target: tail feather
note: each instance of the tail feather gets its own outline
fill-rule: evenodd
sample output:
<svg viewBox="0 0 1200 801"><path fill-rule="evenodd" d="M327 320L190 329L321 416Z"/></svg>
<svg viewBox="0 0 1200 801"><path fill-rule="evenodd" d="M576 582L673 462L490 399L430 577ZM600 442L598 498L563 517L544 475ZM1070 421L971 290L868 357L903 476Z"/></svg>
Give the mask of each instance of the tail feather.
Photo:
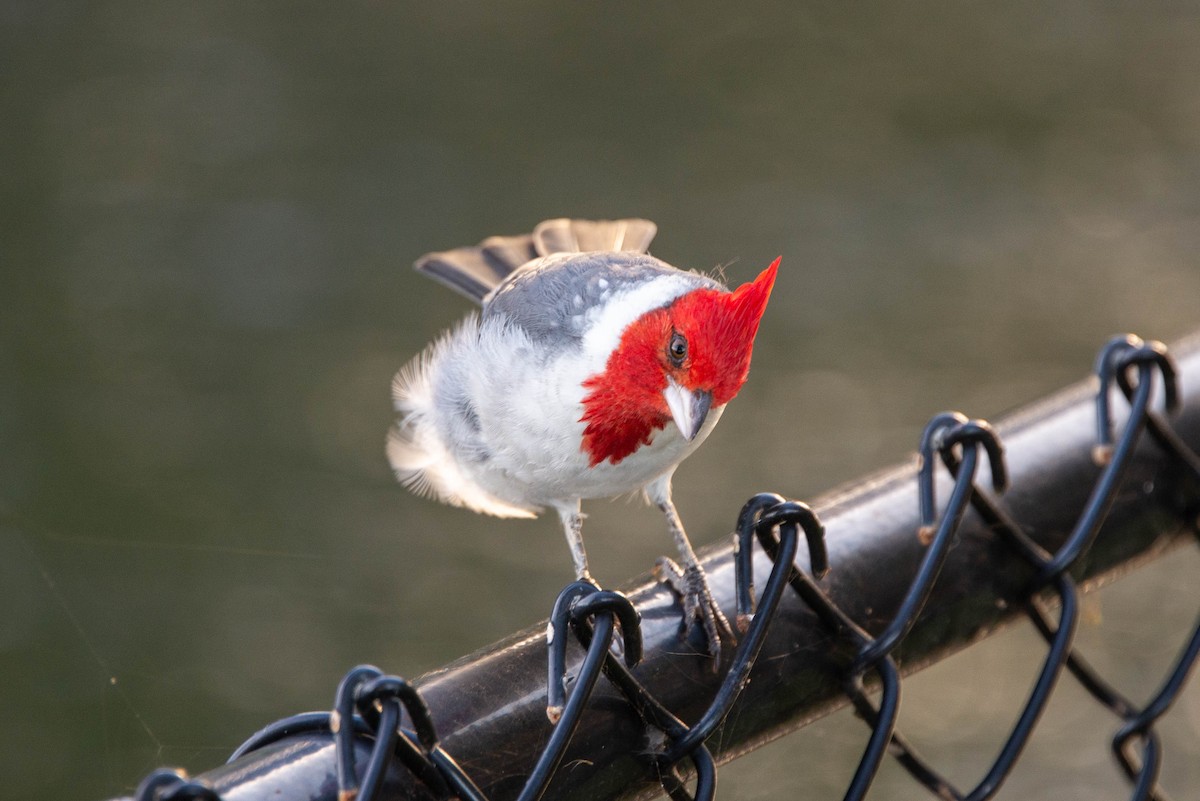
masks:
<svg viewBox="0 0 1200 801"><path fill-rule="evenodd" d="M496 268L497 274L501 275L501 279L511 273L538 256L530 234L525 234L514 236L494 236L484 240L479 246L485 259Z"/></svg>
<svg viewBox="0 0 1200 801"><path fill-rule="evenodd" d="M511 274L537 257L560 252L623 251L645 253L657 230L655 223L642 219L626 219L611 221L597 221L560 218L541 222L532 234L490 237L478 245L427 254L414 263L415 269L481 305L488 294Z"/></svg>
<svg viewBox="0 0 1200 801"><path fill-rule="evenodd" d="M530 234L506 237L494 236L476 246L426 254L413 265L417 271L421 272L478 303L507 276L524 264L537 257Z"/></svg>
<svg viewBox="0 0 1200 801"><path fill-rule="evenodd" d="M533 232L533 244L540 256L560 252L624 251L644 253L657 232L657 226L652 222L642 219L603 220L599 221L559 218L540 223Z"/></svg>

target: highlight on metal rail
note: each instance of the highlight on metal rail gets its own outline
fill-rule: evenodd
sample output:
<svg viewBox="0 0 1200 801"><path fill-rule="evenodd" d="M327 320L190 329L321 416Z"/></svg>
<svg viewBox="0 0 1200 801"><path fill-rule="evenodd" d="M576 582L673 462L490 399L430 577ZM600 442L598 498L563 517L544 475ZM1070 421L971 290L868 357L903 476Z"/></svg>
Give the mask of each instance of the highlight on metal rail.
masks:
<svg viewBox="0 0 1200 801"><path fill-rule="evenodd" d="M1096 361L1094 378L993 426L954 412L935 415L920 437L917 462L810 505L766 493L750 498L737 517L733 542L704 559L717 603L736 612L739 641L723 650L716 673L701 642L680 643L680 608L668 589L652 581L626 595L578 581L562 590L547 626L411 683L368 665L351 669L337 688L332 711L300 714L268 725L236 750L227 764L192 779L172 768L152 772L134 793L137 801L268 799L586 799L646 796L657 787L675 800L714 798L718 760L848 702L866 723L862 757L843 798L863 799L888 753L936 798L981 801L994 795L1015 766L1060 678L1068 674L1113 716L1112 753L1130 782L1130 799L1167 799L1158 782L1162 748L1154 725L1180 693L1200 652L1200 619L1148 703L1138 707L1096 673L1073 647L1080 580L1098 578L1131 560L1195 539L1200 514L1200 338L1183 344L1173 357L1162 344L1127 335L1106 343ZM902 672L908 663L926 663L1019 616L1028 618L1047 641L1045 660L1013 727L987 772L970 788L952 784L896 728ZM565 758L574 761L570 772L556 770Z"/></svg>

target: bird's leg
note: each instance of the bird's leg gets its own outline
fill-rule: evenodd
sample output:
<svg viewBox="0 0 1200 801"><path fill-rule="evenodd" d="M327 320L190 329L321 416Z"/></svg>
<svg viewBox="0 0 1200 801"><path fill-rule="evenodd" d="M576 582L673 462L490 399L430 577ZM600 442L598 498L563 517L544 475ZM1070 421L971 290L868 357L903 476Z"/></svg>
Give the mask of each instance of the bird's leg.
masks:
<svg viewBox="0 0 1200 801"><path fill-rule="evenodd" d="M573 505L555 505L563 525L566 538L573 559L577 580L587 582L595 586L599 589L600 585L590 576L586 553L582 538L582 524L584 516L580 509L580 503L577 499ZM623 637L615 636L612 641L610 648L618 658L624 658ZM551 630L548 628L548 637Z"/></svg>
<svg viewBox="0 0 1200 801"><path fill-rule="evenodd" d="M577 579L594 583L589 573L587 557L582 538L582 524L584 515L581 513L579 501L575 501L574 505L555 505L564 529L566 540L571 553Z"/></svg>
<svg viewBox="0 0 1200 801"><path fill-rule="evenodd" d="M669 558L659 558L655 573L680 596L683 609L682 633L686 636L700 623L706 636L708 652L713 658L715 668L723 637L732 643L735 638L730 625L712 595L704 572L686 534L670 495L670 477L656 482L647 488L647 495L663 513L680 555L682 567Z"/></svg>

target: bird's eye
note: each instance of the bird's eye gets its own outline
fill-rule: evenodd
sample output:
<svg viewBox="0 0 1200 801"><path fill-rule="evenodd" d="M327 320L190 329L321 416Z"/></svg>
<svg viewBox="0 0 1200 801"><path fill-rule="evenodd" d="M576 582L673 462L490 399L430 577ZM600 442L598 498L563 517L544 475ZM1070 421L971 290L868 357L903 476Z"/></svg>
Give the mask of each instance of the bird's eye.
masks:
<svg viewBox="0 0 1200 801"><path fill-rule="evenodd" d="M682 334L675 332L672 336L668 346L668 357L675 367L681 367L687 356L688 348L687 340Z"/></svg>

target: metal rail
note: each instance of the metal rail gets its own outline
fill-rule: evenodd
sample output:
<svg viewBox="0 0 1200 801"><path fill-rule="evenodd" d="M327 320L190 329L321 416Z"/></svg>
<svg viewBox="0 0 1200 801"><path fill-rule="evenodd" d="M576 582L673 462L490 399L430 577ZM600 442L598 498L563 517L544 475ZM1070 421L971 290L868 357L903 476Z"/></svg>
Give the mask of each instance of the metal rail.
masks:
<svg viewBox="0 0 1200 801"><path fill-rule="evenodd" d="M1142 437L1126 463L1120 486L1094 541L1076 550L1071 543L1101 472L1096 460L1111 455L1108 447L1097 448L1095 381L1069 388L1004 420L995 427L1005 451L1009 489L989 513L986 498L978 498L975 512L962 512L971 493L954 492L962 518L952 545L932 568L936 579L911 630L888 627L903 607L915 608L909 590L929 552L930 520L920 512L932 499L918 493L918 465L911 462L829 494L812 504L826 528L830 572L818 585L842 613L877 639L856 656L798 593L784 593L733 713L707 740L716 760L724 762L850 702L846 687L848 662L861 673L867 661L885 659L887 646L900 643L893 655L902 672L910 672L950 654L1023 614L1030 585L1045 586L1054 562L1067 563L1078 554L1071 574L1088 586L1159 554L1197 531L1200 498L1194 472L1166 454L1153 437ZM536 627L412 682L440 735L439 745L490 799L516 798L555 729L547 722L546 628ZM661 793L660 779L643 755L666 746L609 681L599 681L545 797L580 799L647 797ZM685 722L702 718L717 693L733 657L729 651L715 673L700 644L679 641L679 609L675 597L662 585L647 580L628 594L641 616L643 660L632 672L651 696ZM339 764L333 735L300 731L256 750L198 778L223 799L336 799ZM1191 450L1200 450L1200 337L1173 348L1179 367L1179 409L1170 422L1174 431ZM703 560L716 600L727 612L737 607L734 547L710 550ZM396 764L382 777L379 798L436 798L416 769ZM1065 543L1067 552L1042 565L1016 557L1002 530L1007 519L1019 522L1035 547L1055 555ZM980 471L975 486L989 485L989 466L963 445L961 466ZM774 563L764 552L754 552L754 581L765 583ZM1114 388L1110 403L1119 430L1129 405ZM359 737L342 747L366 762L369 744ZM938 496L949 497L953 479L939 470ZM572 668L577 671L583 652L571 649ZM796 562L807 570L806 552Z"/></svg>

